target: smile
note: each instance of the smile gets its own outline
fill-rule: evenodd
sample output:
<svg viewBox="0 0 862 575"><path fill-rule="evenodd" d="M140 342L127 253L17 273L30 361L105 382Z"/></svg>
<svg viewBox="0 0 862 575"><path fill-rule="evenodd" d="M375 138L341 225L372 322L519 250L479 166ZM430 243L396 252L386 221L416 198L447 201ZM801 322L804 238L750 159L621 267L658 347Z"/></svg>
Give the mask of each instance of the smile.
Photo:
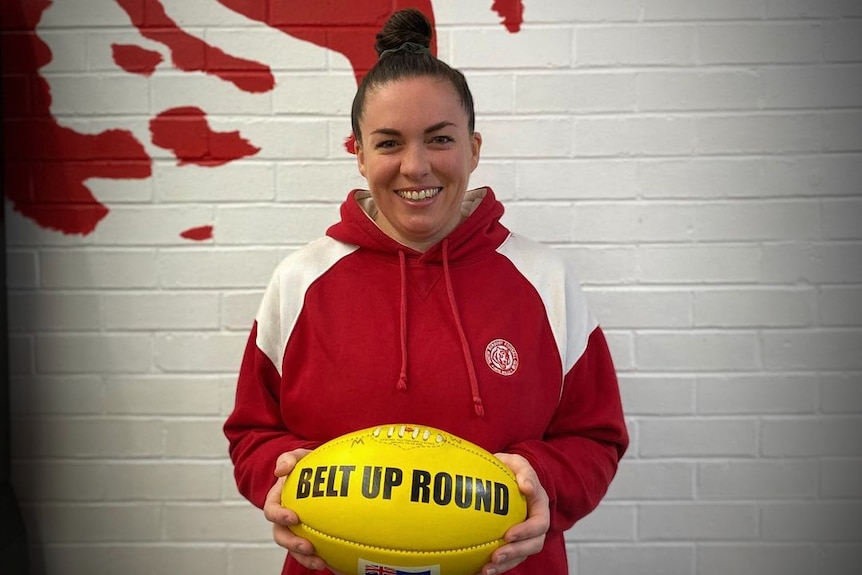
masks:
<svg viewBox="0 0 862 575"><path fill-rule="evenodd" d="M398 196L405 200L414 201L429 199L434 197L442 191L442 187L438 187L434 188L430 188L418 190L401 190L396 192Z"/></svg>

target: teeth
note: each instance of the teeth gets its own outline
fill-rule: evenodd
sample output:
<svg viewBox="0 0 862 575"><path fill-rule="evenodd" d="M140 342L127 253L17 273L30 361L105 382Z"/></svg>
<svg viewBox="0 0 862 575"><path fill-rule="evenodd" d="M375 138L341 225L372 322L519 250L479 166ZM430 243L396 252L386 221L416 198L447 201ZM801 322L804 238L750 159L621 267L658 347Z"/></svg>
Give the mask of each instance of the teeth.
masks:
<svg viewBox="0 0 862 575"><path fill-rule="evenodd" d="M398 194L403 199L415 201L431 198L437 195L442 189L441 187L436 188L417 190L407 190L399 191Z"/></svg>

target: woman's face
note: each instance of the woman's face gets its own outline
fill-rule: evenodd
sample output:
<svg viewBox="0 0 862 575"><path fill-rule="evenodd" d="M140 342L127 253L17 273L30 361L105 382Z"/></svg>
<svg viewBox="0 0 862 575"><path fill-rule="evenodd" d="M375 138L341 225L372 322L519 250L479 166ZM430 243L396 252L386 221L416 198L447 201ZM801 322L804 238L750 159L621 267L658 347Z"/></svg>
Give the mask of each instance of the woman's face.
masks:
<svg viewBox="0 0 862 575"><path fill-rule="evenodd" d="M378 210L376 222L387 235L407 246L423 252L447 235L461 222L461 205L472 172L478 164L481 141L479 133L469 133L468 116L449 81L428 77L398 79L367 92L363 114L360 121L361 141L357 141L356 148L360 173L365 177Z"/></svg>

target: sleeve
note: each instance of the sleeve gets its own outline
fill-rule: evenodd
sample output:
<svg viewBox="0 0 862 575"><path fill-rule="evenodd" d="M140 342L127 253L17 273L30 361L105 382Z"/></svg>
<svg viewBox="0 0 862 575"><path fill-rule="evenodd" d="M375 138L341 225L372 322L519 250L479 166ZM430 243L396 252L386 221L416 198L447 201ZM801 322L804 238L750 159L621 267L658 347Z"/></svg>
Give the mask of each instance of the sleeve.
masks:
<svg viewBox="0 0 862 575"><path fill-rule="evenodd" d="M287 256L276 269L265 291L246 345L238 378L234 408L224 424L224 432L229 442L229 453L234 465L234 473L239 491L255 505L262 508L267 493L275 481L274 470L279 454L301 448L315 449L321 443L309 440L292 433L281 414L282 364L287 341L300 315L308 288L338 261L355 250L355 246L341 243L328 238L322 238Z"/></svg>
<svg viewBox="0 0 862 575"><path fill-rule="evenodd" d="M259 323L255 322L247 342L238 378L234 408L224 424L224 432L229 442L229 453L234 466L234 473L239 492L257 506L262 508L267 493L275 481L274 470L279 454L299 448L316 448L318 443L305 440L290 433L281 416L279 398L280 376L268 356L259 349L256 343Z"/></svg>
<svg viewBox="0 0 862 575"><path fill-rule="evenodd" d="M565 375L563 389L559 405L543 439L521 442L512 446L509 451L520 454L530 461L550 499L552 530L565 531L593 510L605 495L629 441L624 419L616 374L606 340L600 327L595 327L589 335L583 354Z"/></svg>

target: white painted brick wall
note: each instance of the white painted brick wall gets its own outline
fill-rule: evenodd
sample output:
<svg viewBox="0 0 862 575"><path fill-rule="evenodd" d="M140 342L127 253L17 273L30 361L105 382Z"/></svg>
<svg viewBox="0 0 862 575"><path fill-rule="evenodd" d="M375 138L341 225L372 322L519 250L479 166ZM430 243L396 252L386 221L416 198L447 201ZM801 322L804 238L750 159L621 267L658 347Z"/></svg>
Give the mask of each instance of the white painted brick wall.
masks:
<svg viewBox="0 0 862 575"><path fill-rule="evenodd" d="M862 562L862 252L862 4L857 0L716 0L526 1L521 33L507 33L488 3L435 0L440 55L465 71L474 89L485 146L473 183L490 183L507 204L505 224L557 248L578 265L591 304L606 330L617 364L633 443L604 502L568 534L572 573L583 575L855 575ZM186 30L238 56L271 65L277 84L272 92L251 95L211 77L173 69L165 46L140 37L113 0L55 0L38 27L54 58L42 71L51 88L52 110L61 124L87 134L111 128L131 129L155 160L152 177L142 180L91 180L86 184L111 211L90 236L68 236L42 229L6 206L14 482L28 522L36 575L220 574L277 573L282 558L263 516L236 493L220 425L232 407L234 380L249 326L269 274L283 255L326 231L348 189L362 183L343 148L355 80L346 58L248 21L211 0L163 0L166 12ZM257 155L217 168L183 166L149 140L149 118L173 106L200 106L216 131L238 131L262 150ZM110 55L112 42L158 50L166 60L150 78L120 71ZM181 230L213 224L214 239L197 244L179 237Z"/></svg>

